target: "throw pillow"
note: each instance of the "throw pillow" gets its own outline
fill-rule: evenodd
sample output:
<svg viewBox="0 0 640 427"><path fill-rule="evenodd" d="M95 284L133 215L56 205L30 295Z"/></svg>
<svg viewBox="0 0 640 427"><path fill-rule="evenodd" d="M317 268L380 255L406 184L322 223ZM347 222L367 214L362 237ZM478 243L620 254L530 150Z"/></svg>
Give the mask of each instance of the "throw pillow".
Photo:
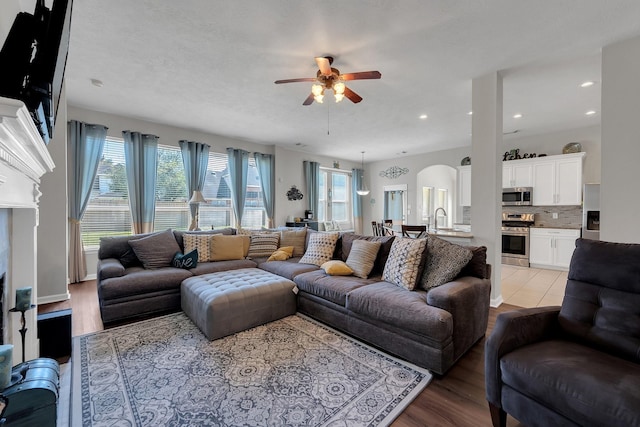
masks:
<svg viewBox="0 0 640 427"><path fill-rule="evenodd" d="M471 250L467 248L433 236L429 236L427 247L427 259L423 276L422 277L420 287L426 290L439 286L454 279L462 269L471 259L473 255Z"/></svg>
<svg viewBox="0 0 640 427"><path fill-rule="evenodd" d="M200 262L210 262L210 239L212 235L208 234L184 233L183 236L184 248L184 252L187 253L197 249Z"/></svg>
<svg viewBox="0 0 640 427"><path fill-rule="evenodd" d="M230 236L218 234L210 236L210 251L209 260L212 261L237 260L244 258L244 253L243 242L247 236L232 235Z"/></svg>
<svg viewBox="0 0 640 427"><path fill-rule="evenodd" d="M349 255L345 263L354 271L354 275L357 277L366 279L372 270L379 250L381 246L381 242L372 242L364 240L357 240L353 241Z"/></svg>
<svg viewBox="0 0 640 427"><path fill-rule="evenodd" d="M389 256L382 275L382 279L389 282L410 290L414 290L421 275L424 264L425 251L427 244L427 239L423 238L414 239L396 237L393 242Z"/></svg>
<svg viewBox="0 0 640 427"><path fill-rule="evenodd" d="M459 272L458 276L462 277L465 276L471 276L481 278L487 278L487 271L486 256L487 250L486 246L480 246L474 247L470 246L468 247L472 252L472 258L464 268Z"/></svg>
<svg viewBox="0 0 640 427"><path fill-rule="evenodd" d="M286 246L278 248L270 257L269 257L267 261L283 261L289 259L292 255L294 250L294 246Z"/></svg>
<svg viewBox="0 0 640 427"><path fill-rule="evenodd" d="M319 266L332 259L335 247L340 233L332 232L317 232L312 234L311 235L306 252L300 260L299 263L311 264Z"/></svg>
<svg viewBox="0 0 640 427"><path fill-rule="evenodd" d="M264 257L268 257L277 250L279 241L279 233L252 233L250 237L250 245L248 255L249 258Z"/></svg>
<svg viewBox="0 0 640 427"><path fill-rule="evenodd" d="M306 228L302 228L295 230L281 230L280 241L280 247L289 246L293 246L294 248L292 256L297 257L303 256L305 249L305 241L307 232Z"/></svg>
<svg viewBox="0 0 640 427"><path fill-rule="evenodd" d="M183 254L179 252L176 253L172 261L172 266L178 268L189 269L197 267L198 255L198 251L194 249L194 250L186 254Z"/></svg>
<svg viewBox="0 0 640 427"><path fill-rule="evenodd" d="M331 260L322 264L321 267L325 272L326 274L331 275L345 276L352 275L354 272L346 263L340 260Z"/></svg>
<svg viewBox="0 0 640 427"><path fill-rule="evenodd" d="M395 236L365 236L352 233L344 233L340 239L342 243L341 248L341 260L346 261L350 253L352 244L356 240L379 241L381 244L375 263L370 275L382 274L385 265L389 255Z"/></svg>
<svg viewBox="0 0 640 427"><path fill-rule="evenodd" d="M152 269L170 266L176 252L180 252L180 248L171 229L162 232L154 233L143 238L130 240L129 243L138 258L142 263L145 269Z"/></svg>

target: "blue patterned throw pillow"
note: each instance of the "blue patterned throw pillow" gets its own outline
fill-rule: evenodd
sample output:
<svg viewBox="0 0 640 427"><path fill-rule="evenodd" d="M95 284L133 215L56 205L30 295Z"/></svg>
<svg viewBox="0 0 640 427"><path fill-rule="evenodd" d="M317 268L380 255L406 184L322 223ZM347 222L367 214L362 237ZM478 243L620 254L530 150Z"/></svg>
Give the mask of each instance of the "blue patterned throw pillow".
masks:
<svg viewBox="0 0 640 427"><path fill-rule="evenodd" d="M189 269L197 267L198 257L198 252L196 248L190 252L185 254L178 252L174 255L172 262L172 266L178 268Z"/></svg>

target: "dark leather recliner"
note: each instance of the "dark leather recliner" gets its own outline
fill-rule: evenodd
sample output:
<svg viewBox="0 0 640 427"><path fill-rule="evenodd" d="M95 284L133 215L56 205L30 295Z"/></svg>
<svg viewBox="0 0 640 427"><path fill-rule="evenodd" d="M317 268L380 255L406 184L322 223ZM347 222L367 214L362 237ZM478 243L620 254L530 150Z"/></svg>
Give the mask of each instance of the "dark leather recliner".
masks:
<svg viewBox="0 0 640 427"><path fill-rule="evenodd" d="M486 392L494 426L505 426L507 413L529 427L544 426L640 426L640 244L627 244L578 239L571 263L562 307L544 307L516 310L498 315L495 326L485 345L485 370Z"/></svg>

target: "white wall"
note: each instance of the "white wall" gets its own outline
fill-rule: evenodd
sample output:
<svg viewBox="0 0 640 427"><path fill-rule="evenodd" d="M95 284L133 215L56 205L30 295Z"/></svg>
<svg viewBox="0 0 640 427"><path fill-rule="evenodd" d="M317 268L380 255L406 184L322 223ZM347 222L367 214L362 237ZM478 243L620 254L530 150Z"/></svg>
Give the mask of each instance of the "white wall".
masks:
<svg viewBox="0 0 640 427"><path fill-rule="evenodd" d="M637 79L640 74L640 37L603 47L602 54L602 139L606 147L602 154L601 207L601 223L600 236L602 240L633 243L640 243L640 227L636 221L640 211L640 198L636 189L640 179L640 168L638 164L640 157L640 121L637 116L640 109L640 84Z"/></svg>
<svg viewBox="0 0 640 427"><path fill-rule="evenodd" d="M21 11L20 4L19 0L2 0L0 3L0 40L2 40L2 45L8 34L15 18L17 14ZM30 13L33 11L31 9Z"/></svg>
<svg viewBox="0 0 640 427"><path fill-rule="evenodd" d="M434 165L426 168L418 172L417 179L415 215L419 225L427 222L422 220L425 216L433 216L434 212L423 212L422 208L423 204L423 200L422 187L433 187L433 197L437 204L437 192L440 188L448 191L449 199L448 205L444 207L447 213L446 224L439 224L439 226L443 226L451 227L457 215L456 205L457 203L457 169L446 165ZM430 223L433 225L433 218Z"/></svg>
<svg viewBox="0 0 640 427"><path fill-rule="evenodd" d="M54 130L54 136L47 147L56 166L53 171L42 176L40 188L42 194L40 201L38 237L38 303L41 304L69 299L68 284L68 233L67 162L67 122L66 93L63 87Z"/></svg>

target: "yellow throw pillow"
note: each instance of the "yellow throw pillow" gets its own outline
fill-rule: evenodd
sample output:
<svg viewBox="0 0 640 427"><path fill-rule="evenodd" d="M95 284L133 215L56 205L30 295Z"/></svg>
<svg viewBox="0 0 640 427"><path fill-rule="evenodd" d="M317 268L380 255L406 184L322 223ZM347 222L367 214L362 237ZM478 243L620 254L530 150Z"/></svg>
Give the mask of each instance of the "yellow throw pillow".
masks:
<svg viewBox="0 0 640 427"><path fill-rule="evenodd" d="M322 264L321 267L328 275L338 275L345 276L352 275L354 272L346 263L340 260L331 260Z"/></svg>
<svg viewBox="0 0 640 427"><path fill-rule="evenodd" d="M276 250L268 259L267 261L283 261L289 259L292 255L294 250L294 246L284 246L286 247L281 247Z"/></svg>
<svg viewBox="0 0 640 427"><path fill-rule="evenodd" d="M244 259L244 236L215 234L211 236L210 243L210 261L219 261Z"/></svg>

